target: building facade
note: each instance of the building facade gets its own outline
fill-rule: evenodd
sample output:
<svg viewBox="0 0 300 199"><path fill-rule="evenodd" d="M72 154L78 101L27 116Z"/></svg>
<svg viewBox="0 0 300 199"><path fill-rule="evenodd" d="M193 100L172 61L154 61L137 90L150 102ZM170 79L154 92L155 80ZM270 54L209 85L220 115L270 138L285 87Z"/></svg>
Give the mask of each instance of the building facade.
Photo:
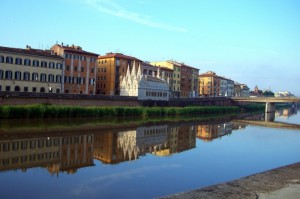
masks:
<svg viewBox="0 0 300 199"><path fill-rule="evenodd" d="M63 64L63 58L56 55L51 51L30 48L32 47L26 45L26 49L17 48L1 47L0 45L0 91L30 92L51 93L61 93L62 91L63 83L62 78L63 74L62 70Z"/></svg>
<svg viewBox="0 0 300 199"><path fill-rule="evenodd" d="M167 61L151 62L152 65L169 68L173 70L173 76L171 94L172 92L172 97L177 98L189 98L195 96L196 98L199 89L198 86L198 79L199 69L186 65L187 64L177 62L172 60Z"/></svg>
<svg viewBox="0 0 300 199"><path fill-rule="evenodd" d="M250 95L250 91L249 87L245 84L243 84L235 83L234 86L234 96L239 97L249 97Z"/></svg>
<svg viewBox="0 0 300 199"><path fill-rule="evenodd" d="M157 77L153 71L152 76L148 75L142 75L141 70L141 66L138 67L137 72L135 69L135 63L134 65L131 71L130 71L129 67L128 67L126 75L122 78L120 85L120 95L123 96L137 96L139 100L162 100L166 101L169 100L170 96L169 85L167 81L159 75L160 73L161 72L157 71Z"/></svg>
<svg viewBox="0 0 300 199"><path fill-rule="evenodd" d="M216 97L227 96L229 97L234 96L234 81L220 76L216 75L216 73L211 71L209 71L200 75L199 76L199 96L204 97Z"/></svg>
<svg viewBox="0 0 300 199"><path fill-rule="evenodd" d="M100 56L98 58L97 84L97 89L96 93L98 94L107 95L120 95L120 84L122 77L126 76L128 65L131 72L135 62L137 67L144 62L143 61L134 57L129 56L119 53L107 53L106 55ZM137 70L137 68L134 69Z"/></svg>
<svg viewBox="0 0 300 199"><path fill-rule="evenodd" d="M51 47L51 50L55 52L58 55L64 58L63 69L63 79L64 83L63 88L64 93L77 94L95 94L96 88L96 78L97 60L98 54L93 53L85 51L79 46L71 45L64 46L63 43L61 45L57 44Z"/></svg>

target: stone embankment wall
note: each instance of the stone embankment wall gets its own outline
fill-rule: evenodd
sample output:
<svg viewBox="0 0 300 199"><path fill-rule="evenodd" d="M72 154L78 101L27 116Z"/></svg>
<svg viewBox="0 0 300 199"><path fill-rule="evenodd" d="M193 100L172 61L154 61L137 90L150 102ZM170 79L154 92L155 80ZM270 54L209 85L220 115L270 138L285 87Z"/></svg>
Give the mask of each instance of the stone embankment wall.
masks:
<svg viewBox="0 0 300 199"><path fill-rule="evenodd" d="M168 107L201 106L232 106L233 104L230 98L221 97L215 98L188 98L190 99L176 98L171 99L168 101L157 101L153 100L139 101L137 97L115 96L88 95L74 94L65 94L43 93L32 93L10 92L0 92L0 106L9 105L21 105L40 104L59 105L63 105L92 106L156 106Z"/></svg>

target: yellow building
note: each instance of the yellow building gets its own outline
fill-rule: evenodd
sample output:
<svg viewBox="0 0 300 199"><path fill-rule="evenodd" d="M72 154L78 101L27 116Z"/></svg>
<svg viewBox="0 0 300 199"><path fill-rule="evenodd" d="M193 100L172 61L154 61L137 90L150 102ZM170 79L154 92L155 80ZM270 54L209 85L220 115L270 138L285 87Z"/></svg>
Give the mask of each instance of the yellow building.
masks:
<svg viewBox="0 0 300 199"><path fill-rule="evenodd" d="M177 98L179 98L181 95L181 65L178 63L171 61L159 61L157 62L150 62L151 65L157 66L169 68L173 70L173 79L172 86L173 84L171 91L171 96Z"/></svg>
<svg viewBox="0 0 300 199"><path fill-rule="evenodd" d="M199 69L189 66L183 63L175 62L177 61L167 60L169 61L165 61L151 62L152 65L169 68L173 70L173 77L171 95L176 98L186 98L197 97L199 88L198 87L198 79Z"/></svg>
<svg viewBox="0 0 300 199"><path fill-rule="evenodd" d="M136 69L135 67L136 72L137 71L138 67L142 65L143 61L134 57L129 56L119 53L107 53L106 55L100 56L98 58L97 83L96 88L96 92L97 94L108 95L120 95L120 83L121 79L125 76L128 68L128 66L131 72L135 62Z"/></svg>
<svg viewBox="0 0 300 199"><path fill-rule="evenodd" d="M34 49L29 46L26 46L26 49L4 47L0 46L0 91L30 92L52 93L62 93L63 79L62 81L63 71L62 67L63 65L63 58L57 55L52 51L46 50Z"/></svg>

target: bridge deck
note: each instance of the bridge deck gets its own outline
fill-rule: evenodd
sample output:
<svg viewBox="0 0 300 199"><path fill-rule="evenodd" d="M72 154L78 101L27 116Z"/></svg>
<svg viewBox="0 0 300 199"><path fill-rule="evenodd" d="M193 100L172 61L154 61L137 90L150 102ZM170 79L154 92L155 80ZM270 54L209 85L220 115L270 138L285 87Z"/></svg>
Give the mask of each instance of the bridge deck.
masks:
<svg viewBox="0 0 300 199"><path fill-rule="evenodd" d="M233 101L242 102L260 102L269 103L267 102L274 103L293 103L300 102L300 98L296 97L233 97L231 98Z"/></svg>
<svg viewBox="0 0 300 199"><path fill-rule="evenodd" d="M300 125L296 124L285 123L281 122L273 122L261 121L245 120L236 120L232 121L235 122L245 124L256 126L259 126L273 128L289 129L296 130L300 130Z"/></svg>

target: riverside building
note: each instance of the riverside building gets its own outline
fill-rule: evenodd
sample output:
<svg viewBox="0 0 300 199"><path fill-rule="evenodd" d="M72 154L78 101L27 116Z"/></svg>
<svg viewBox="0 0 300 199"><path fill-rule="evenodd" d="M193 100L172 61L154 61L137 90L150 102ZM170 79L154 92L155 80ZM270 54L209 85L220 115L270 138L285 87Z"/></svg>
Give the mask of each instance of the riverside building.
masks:
<svg viewBox="0 0 300 199"><path fill-rule="evenodd" d="M72 45L70 46L68 45L64 46L63 43L61 45L57 44L51 47L51 50L55 52L58 55L64 58L63 67L63 82L64 80L63 89L64 93L79 94L95 94L96 88L96 76L97 62L96 62L98 55L94 53L85 51L79 46Z"/></svg>
<svg viewBox="0 0 300 199"><path fill-rule="evenodd" d="M13 48L0 46L0 91L30 92L41 93L62 93L62 78L63 74L62 70L63 62L63 58L57 55L52 51L48 50L34 49L27 45L25 49L19 48Z"/></svg>
<svg viewBox="0 0 300 199"><path fill-rule="evenodd" d="M126 75L128 67L131 72L134 66L134 62L136 67L137 67L144 62L143 61L134 57L128 56L121 53L109 53L105 54L107 55L99 56L98 59L97 84L97 94L108 95L112 96L116 95L120 95L120 83L122 79L125 75ZM134 69L137 70L137 68Z"/></svg>
<svg viewBox="0 0 300 199"><path fill-rule="evenodd" d="M187 64L177 62L172 60L167 60L169 61L165 61L151 62L152 65L169 68L173 70L173 77L171 90L172 94L172 97L177 98L184 98L197 97L199 88L198 85L198 79L199 69L186 65Z"/></svg>

